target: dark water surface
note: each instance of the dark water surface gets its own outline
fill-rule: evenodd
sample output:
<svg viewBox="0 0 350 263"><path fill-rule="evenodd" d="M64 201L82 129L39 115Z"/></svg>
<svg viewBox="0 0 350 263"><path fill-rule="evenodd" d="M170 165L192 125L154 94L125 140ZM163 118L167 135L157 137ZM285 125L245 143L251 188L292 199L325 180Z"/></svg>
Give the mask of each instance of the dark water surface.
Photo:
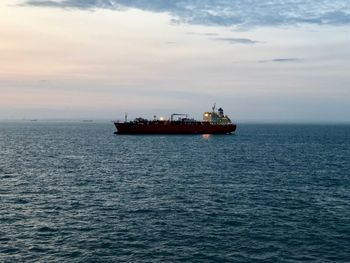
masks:
<svg viewBox="0 0 350 263"><path fill-rule="evenodd" d="M236 135L220 136L117 136L111 123L38 123L0 123L0 262L247 262L350 262L350 126L258 125L240 125Z"/></svg>

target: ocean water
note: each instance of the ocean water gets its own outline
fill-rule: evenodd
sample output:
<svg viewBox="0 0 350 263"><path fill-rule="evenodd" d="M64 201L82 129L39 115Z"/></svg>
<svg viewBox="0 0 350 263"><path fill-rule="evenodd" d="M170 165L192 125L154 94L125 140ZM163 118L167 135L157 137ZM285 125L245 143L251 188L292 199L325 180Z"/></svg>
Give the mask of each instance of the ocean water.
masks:
<svg viewBox="0 0 350 263"><path fill-rule="evenodd" d="M199 135L171 136L152 135L146 136L114 135L113 123L0 123L0 262L350 262L350 126L332 125L239 125L236 135L203 136Z"/></svg>

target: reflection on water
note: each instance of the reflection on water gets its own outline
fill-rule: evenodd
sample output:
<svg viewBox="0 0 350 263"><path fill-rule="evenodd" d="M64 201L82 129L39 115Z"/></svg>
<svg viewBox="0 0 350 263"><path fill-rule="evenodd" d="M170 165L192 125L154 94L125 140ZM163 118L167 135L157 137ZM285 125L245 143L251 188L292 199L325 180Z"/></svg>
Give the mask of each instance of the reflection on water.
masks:
<svg viewBox="0 0 350 263"><path fill-rule="evenodd" d="M210 134L202 134L202 138L207 140L208 139L210 138Z"/></svg>

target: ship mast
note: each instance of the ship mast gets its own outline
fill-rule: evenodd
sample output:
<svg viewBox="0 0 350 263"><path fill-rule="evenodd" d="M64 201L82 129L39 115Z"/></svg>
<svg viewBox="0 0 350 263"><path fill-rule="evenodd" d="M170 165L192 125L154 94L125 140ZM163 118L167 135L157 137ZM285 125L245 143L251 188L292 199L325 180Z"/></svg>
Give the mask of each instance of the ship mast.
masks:
<svg viewBox="0 0 350 263"><path fill-rule="evenodd" d="M212 112L215 112L216 103L215 102L212 108Z"/></svg>

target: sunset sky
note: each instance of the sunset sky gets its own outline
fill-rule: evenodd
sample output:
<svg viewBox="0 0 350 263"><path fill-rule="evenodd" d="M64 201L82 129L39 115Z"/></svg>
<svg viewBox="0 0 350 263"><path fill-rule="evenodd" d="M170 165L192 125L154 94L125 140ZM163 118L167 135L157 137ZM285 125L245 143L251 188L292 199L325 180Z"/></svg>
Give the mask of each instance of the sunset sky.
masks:
<svg viewBox="0 0 350 263"><path fill-rule="evenodd" d="M303 0L266 1L256 0L206 0L200 1L116 0L0 0L0 119L43 118L93 118L116 119L128 112L131 117L169 116L173 112L186 112L197 118L201 117L202 112L210 109L215 101L235 121L290 122L350 122L350 0Z"/></svg>

